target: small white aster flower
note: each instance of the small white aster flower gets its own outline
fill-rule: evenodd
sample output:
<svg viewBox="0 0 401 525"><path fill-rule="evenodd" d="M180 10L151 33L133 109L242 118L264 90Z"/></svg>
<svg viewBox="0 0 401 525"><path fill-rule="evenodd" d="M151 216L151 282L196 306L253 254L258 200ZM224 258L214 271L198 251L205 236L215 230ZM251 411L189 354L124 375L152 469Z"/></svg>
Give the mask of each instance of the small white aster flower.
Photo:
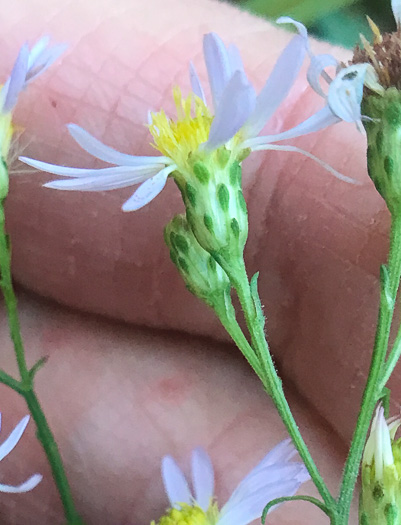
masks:
<svg viewBox="0 0 401 525"><path fill-rule="evenodd" d="M207 104L203 88L194 66L190 64L190 74L192 93L184 99L176 86L173 91L178 116L174 121L162 111L148 114L149 129L153 137L153 146L163 155L159 156L135 156L121 153L103 144L77 125L69 124L68 129L74 140L90 154L114 166L100 169L84 169L59 166L24 157L20 160L38 169L70 179L47 182L46 187L65 190L94 191L110 190L140 184L139 189L121 206L124 211L137 210L146 205L162 191L169 176L173 177L181 188L189 177L194 159L207 157L220 148L230 151L230 159L241 161L252 151L273 149L300 152L319 162L314 156L293 146L280 146L273 143L287 138L291 131L276 135L258 138L259 133L288 94L299 72L306 53L306 38L297 34L283 51L261 92L257 95L245 73L238 49L233 45L226 47L218 35L212 33L205 35L203 45L204 55L212 98L212 109ZM339 178L350 181L325 164L321 164ZM293 137L303 134L299 126Z"/></svg>
<svg viewBox="0 0 401 525"><path fill-rule="evenodd" d="M197 525L246 525L256 519L261 517L264 507L271 501L279 497L294 495L302 483L310 479L306 469L302 463L290 461L296 452L291 442L288 438L275 447L238 485L227 502L220 511L214 497L214 472L210 458L202 448L195 449L192 454L192 482L193 494L183 473L171 456L164 457L162 461L162 475L165 488L171 507L167 514L160 519L159 525L172 525L176 524Z"/></svg>
<svg viewBox="0 0 401 525"><path fill-rule="evenodd" d="M27 415L19 422L7 438L0 446L0 461L4 459L16 446L21 438L28 424L30 417ZM42 475L38 474L34 474L24 482L17 486L13 486L0 483L0 492L9 493L21 493L29 491L35 488L39 484L42 479ZM1 413L0 415L0 430L1 428Z"/></svg>
<svg viewBox="0 0 401 525"><path fill-rule="evenodd" d="M12 114L20 94L25 87L33 80L47 69L61 54L65 49L65 45L60 44L49 48L49 37L45 36L38 41L30 50L28 44L24 44L21 48L10 75L3 85L0 85L0 155L4 162L7 160L10 144L14 129L12 123Z"/></svg>

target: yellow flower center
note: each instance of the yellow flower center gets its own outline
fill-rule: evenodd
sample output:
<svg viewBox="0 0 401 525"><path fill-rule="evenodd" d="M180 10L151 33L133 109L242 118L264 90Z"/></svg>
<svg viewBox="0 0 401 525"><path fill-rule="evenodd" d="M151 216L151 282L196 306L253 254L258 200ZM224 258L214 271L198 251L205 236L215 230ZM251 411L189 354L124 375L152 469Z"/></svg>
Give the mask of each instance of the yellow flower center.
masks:
<svg viewBox="0 0 401 525"><path fill-rule="evenodd" d="M173 89L173 95L177 113L177 119L173 120L168 117L163 110L157 113L151 113L152 123L149 128L154 140L153 146L165 156L169 157L176 163L178 167L185 170L188 167L187 162L191 154L197 151L200 145L208 140L209 133L213 117L206 105L199 97L192 93L184 99L178 86Z"/></svg>
<svg viewBox="0 0 401 525"><path fill-rule="evenodd" d="M180 509L172 508L161 518L157 524L153 520L150 525L216 525L219 513L216 503L212 503L207 511L203 511L198 505L193 506L186 504L182 504Z"/></svg>

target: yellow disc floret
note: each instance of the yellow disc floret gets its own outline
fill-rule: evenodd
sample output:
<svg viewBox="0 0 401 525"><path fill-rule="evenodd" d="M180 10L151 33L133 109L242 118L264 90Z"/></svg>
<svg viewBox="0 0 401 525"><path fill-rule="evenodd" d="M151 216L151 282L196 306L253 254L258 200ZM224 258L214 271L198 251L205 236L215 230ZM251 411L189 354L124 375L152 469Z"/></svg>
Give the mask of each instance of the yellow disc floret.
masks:
<svg viewBox="0 0 401 525"><path fill-rule="evenodd" d="M167 514L162 517L157 524L153 520L150 525L216 525L219 513L216 504L212 503L206 512L196 505L192 506L187 504L181 504L180 509L174 508L170 509Z"/></svg>
<svg viewBox="0 0 401 525"><path fill-rule="evenodd" d="M157 113L151 114L152 122L149 127L154 140L153 146L164 155L170 158L176 163L178 167L184 170L187 168L187 162L191 154L197 151L200 145L208 140L208 138L213 117L203 100L192 93L187 97L183 98L179 87L173 88L173 95L177 113L177 119L173 120L168 117L163 110Z"/></svg>

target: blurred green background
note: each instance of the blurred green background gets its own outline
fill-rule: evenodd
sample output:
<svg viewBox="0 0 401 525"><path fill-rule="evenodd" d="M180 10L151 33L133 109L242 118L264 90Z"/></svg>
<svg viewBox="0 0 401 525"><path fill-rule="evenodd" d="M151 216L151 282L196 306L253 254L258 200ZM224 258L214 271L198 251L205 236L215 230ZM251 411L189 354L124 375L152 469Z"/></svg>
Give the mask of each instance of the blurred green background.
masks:
<svg viewBox="0 0 401 525"><path fill-rule="evenodd" d="M370 16L377 24L382 31L395 30L395 25L391 11L390 0L231 0L231 2L246 10L273 20L283 15L290 16L304 23L312 34L336 44L340 44L351 49L359 39L358 35L362 33L370 39L371 32L366 21L366 15Z"/></svg>

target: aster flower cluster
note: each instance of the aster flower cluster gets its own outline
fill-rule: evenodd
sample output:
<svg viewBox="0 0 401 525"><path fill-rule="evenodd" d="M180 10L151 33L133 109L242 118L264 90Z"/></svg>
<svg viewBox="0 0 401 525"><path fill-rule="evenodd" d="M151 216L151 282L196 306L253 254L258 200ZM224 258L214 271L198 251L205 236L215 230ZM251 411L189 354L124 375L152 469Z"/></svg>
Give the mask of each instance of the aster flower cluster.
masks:
<svg viewBox="0 0 401 525"><path fill-rule="evenodd" d="M104 144L76 124L68 124L70 135L86 152L111 166L98 169L88 169L55 165L25 157L19 158L26 164L64 178L48 182L45 187L73 191L104 191L140 185L122 207L123 211L135 211L150 203L164 188L169 177L173 179L181 192L186 213L173 218L164 230L171 257L189 290L211 306L270 394L291 437L278 445L242 480L225 505L219 506L214 494L214 471L209 455L200 447L192 453L192 489L173 458L167 455L162 462L162 476L170 507L157 525L246 525L280 502L293 498L302 483L312 478L321 498L298 496L316 505L338 525L346 525L365 440L375 405L383 398L385 385L401 353L401 329L391 350L389 336L401 273L401 184L398 174L400 169L401 103L401 49L400 28L401 0L393 0L392 5L398 28L396 33L383 36L372 21L373 45L363 38L348 66L327 54L314 54L304 26L288 17L279 18L278 23L294 25L297 32L281 54L268 79L258 94L247 76L237 47L231 44L227 46L216 33L208 33L203 39L203 53L208 78L210 102L193 63L189 65L191 92L184 96L178 86L173 88L176 115L173 119L164 110L149 112L147 124L157 155L139 156L121 152ZM242 161L253 152L272 150L300 153L318 162L332 174L344 182L355 182L349 177L341 174L310 153L283 142L323 129L342 121L353 123L361 131L367 131L369 173L396 220L392 227L389 263L382 267L381 297L378 329L371 367L354 436L344 470L339 497L333 498L313 460L290 410L265 335L265 318L257 287L257 273L249 279L243 257L248 234L248 213L242 189ZM401 524L400 485L400 444L394 440L401 418L385 421L383 408L378 406L363 457L360 525ZM14 341L20 337L10 270L10 247L5 231L3 202L8 190L7 162L13 130L12 113L21 91L60 55L64 46L49 47L49 38L43 38L31 49L26 45L22 47L9 79L0 89L0 144L2 185L0 199L0 256L1 287L5 297ZM323 100L322 108L294 127L272 135L261 135L263 129L292 89L305 59L309 61L307 75L308 84ZM67 522L75 525L83 523L76 511L54 439L37 403L36 420L42 443L58 480ZM0 370L0 380L24 396L34 395L33 377L41 362L28 371L21 346L16 348L21 383ZM14 448L28 423L28 415L17 426L0 448L0 460ZM42 478L36 474L19 486L0 485L2 492L22 492L33 489ZM231 301L235 291L249 332L245 335L236 318L237 312ZM302 461L291 461L297 449Z"/></svg>

